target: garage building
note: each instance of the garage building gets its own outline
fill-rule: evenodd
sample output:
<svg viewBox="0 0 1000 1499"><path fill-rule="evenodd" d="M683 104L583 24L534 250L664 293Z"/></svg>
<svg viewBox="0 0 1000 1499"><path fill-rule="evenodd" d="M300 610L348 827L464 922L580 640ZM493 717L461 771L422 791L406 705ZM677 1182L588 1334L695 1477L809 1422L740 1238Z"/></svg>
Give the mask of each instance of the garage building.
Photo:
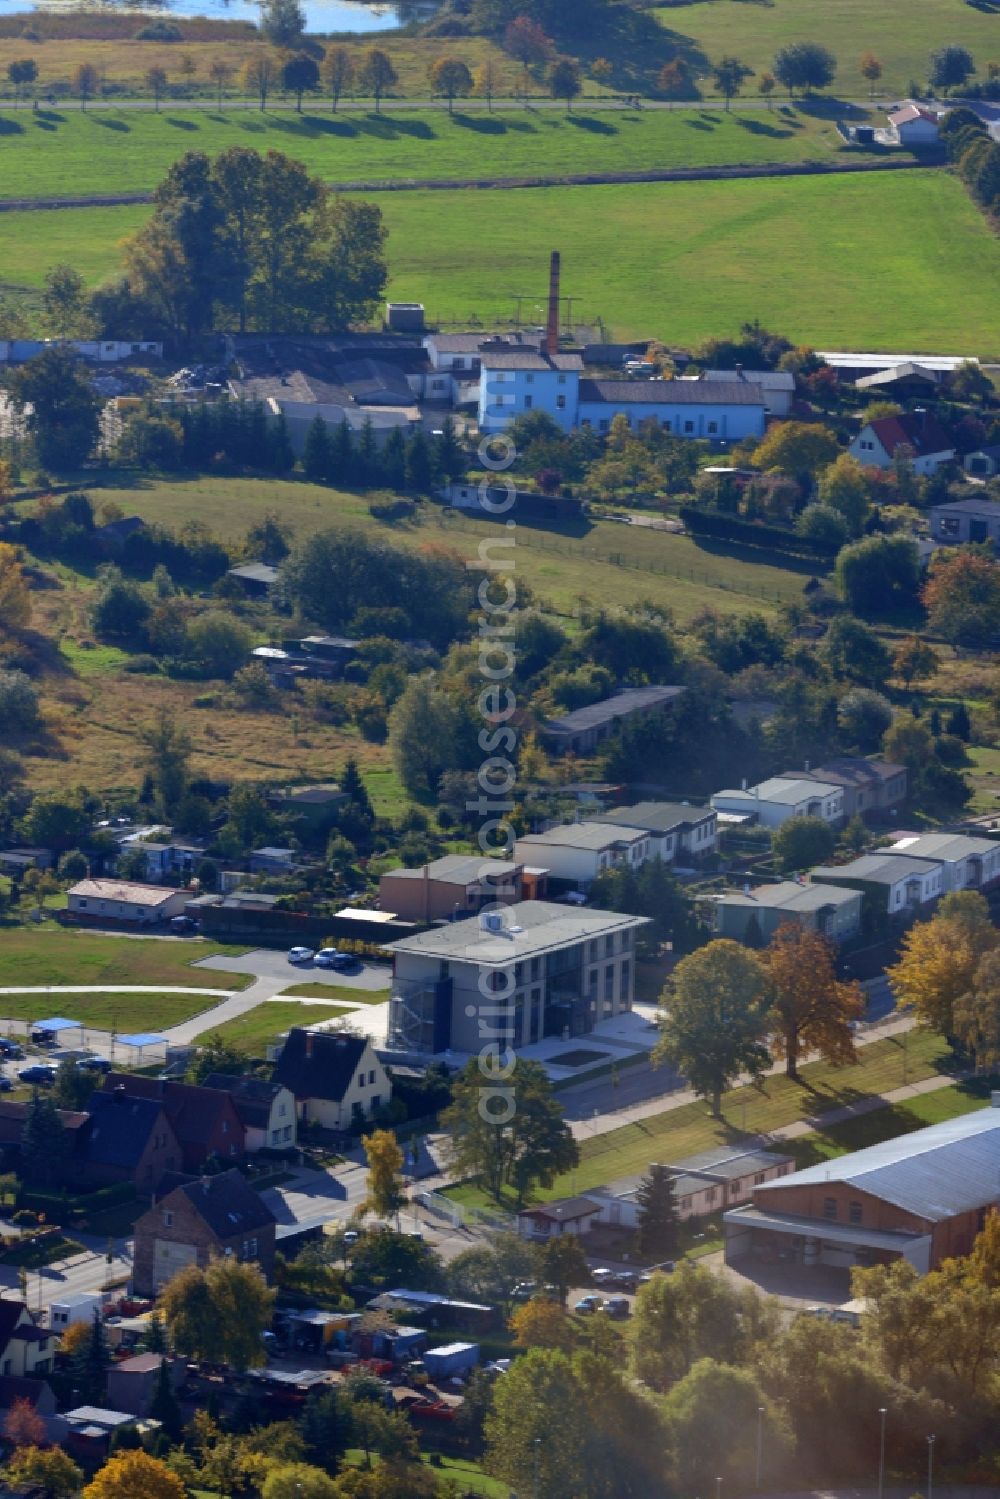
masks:
<svg viewBox="0 0 1000 1499"><path fill-rule="evenodd" d="M904 1257L922 1274L937 1267L945 1258L967 1254L989 1211L1000 1203L1000 1093L993 1094L993 1106L819 1164L756 1188L750 1203L724 1214L726 1263L752 1258L841 1267L885 1263Z"/></svg>

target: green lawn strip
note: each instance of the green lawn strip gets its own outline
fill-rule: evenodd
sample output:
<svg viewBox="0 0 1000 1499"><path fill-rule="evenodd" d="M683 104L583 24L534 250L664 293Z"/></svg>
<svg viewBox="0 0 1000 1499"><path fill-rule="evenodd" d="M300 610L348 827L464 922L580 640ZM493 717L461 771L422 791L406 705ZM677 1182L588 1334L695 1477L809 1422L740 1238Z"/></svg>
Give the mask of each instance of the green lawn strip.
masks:
<svg viewBox="0 0 1000 1499"><path fill-rule="evenodd" d="M387 1001L389 997L389 989L378 991L333 984L326 984L321 981L300 983L282 991L282 996L321 999L351 1003L378 1004Z"/></svg>
<svg viewBox="0 0 1000 1499"><path fill-rule="evenodd" d="M870 0L838 0L835 6L820 0L768 0L767 5L749 5L730 0L696 0L682 5L663 6L653 12L678 40L678 50L704 71L723 54L736 55L759 75L771 69L775 52L788 43L816 39L831 50L839 62L833 93L843 98L868 99L870 85L859 73L860 56L870 50L883 62L884 73L877 87L882 98L894 101L910 91L911 81L927 83L930 52L956 42L972 51L982 72L997 54L996 17L990 8L979 9L961 0L907 0L905 11ZM755 79L747 81L746 95L754 93ZM711 91L711 80L704 80L703 87ZM829 111L835 114L835 101L830 100Z"/></svg>
<svg viewBox="0 0 1000 1499"><path fill-rule="evenodd" d="M398 192L378 200L388 229L389 295L393 300L420 300L434 323L512 317L516 294L545 295L545 254L555 222L564 251L563 285L581 321L602 317L615 337L657 336L688 347L713 334L728 335L750 317L816 347L903 348L991 356L1000 350L1000 311L991 290L1000 276L1000 244L958 180L943 171L918 170L906 173L466 193L446 199L432 192ZM140 207L0 215L0 260L6 285L37 288L52 264L71 262L92 285L120 266L120 239L141 225L148 211ZM879 295L870 281L873 264L892 295ZM548 574L557 575L562 557L553 549Z"/></svg>
<svg viewBox="0 0 1000 1499"><path fill-rule="evenodd" d="M161 114L132 110L103 110L90 114L70 109L5 115L4 162L0 198L70 197L152 191L174 161L189 149L215 154L234 146L285 152L326 180L362 182L533 176L779 162L856 154L842 140L832 119L821 119L793 108L734 115L712 108L680 112L594 112L585 105L569 116L561 111L506 111L493 116L423 110L379 116L353 112L335 119L320 113L211 112L171 105Z"/></svg>
<svg viewBox="0 0 1000 1499"><path fill-rule="evenodd" d="M191 966L198 960L217 955L238 956L249 949L201 941L187 942L114 936L96 932L74 931L54 927L0 927L0 986L119 984L154 985L159 984L241 991L254 982L253 975L229 973ZM140 1002L153 996L123 996L123 1001Z"/></svg>
<svg viewBox="0 0 1000 1499"><path fill-rule="evenodd" d="M965 750L970 764L965 771L972 788L971 811L982 813L1000 812L1000 748L968 745Z"/></svg>
<svg viewBox="0 0 1000 1499"><path fill-rule="evenodd" d="M28 1237L14 1242L0 1253L0 1263L28 1268L38 1268L53 1264L85 1252L85 1246L77 1241L61 1235L39 1238Z"/></svg>
<svg viewBox="0 0 1000 1499"><path fill-rule="evenodd" d="M478 1465L467 1459L438 1455L432 1464L430 1453L421 1453L421 1461L443 1475L454 1479L460 1486L457 1493L482 1496L486 1499L507 1499L511 1492L509 1486L485 1474ZM348 1448L344 1455L344 1467L362 1469L366 1467L366 1455L362 1448ZM376 1455L372 1460L375 1467L379 1460ZM417 1426L418 1438L421 1428Z"/></svg>
<svg viewBox="0 0 1000 1499"><path fill-rule="evenodd" d="M247 1014L228 1021L199 1038L203 1043L207 1034L220 1037L227 1043L242 1051L263 1055L267 1045L295 1026L307 1026L348 1016L352 1013L334 1005L313 1004L297 1002L266 1001Z"/></svg>
<svg viewBox="0 0 1000 1499"><path fill-rule="evenodd" d="M996 1087L996 1079L985 1079L950 1085L839 1124L833 1125L785 1143L781 1148L794 1156L799 1169L924 1127L979 1110L989 1103L991 1083Z"/></svg>
<svg viewBox="0 0 1000 1499"><path fill-rule="evenodd" d="M220 1003L219 999L209 995L159 994L154 992L138 994L48 994L0 995L0 1030L5 1021L36 1022L56 1015L76 1021L88 1028L122 1033L159 1032L180 1024ZM70 1046L78 1041L76 1033L68 1032Z"/></svg>
<svg viewBox="0 0 1000 1499"><path fill-rule="evenodd" d="M646 1171L652 1162L673 1163L714 1146L731 1144L748 1135L755 1136L864 1098L879 1095L935 1074L951 1057L945 1041L930 1032L916 1031L904 1036L886 1038L859 1049L859 1063L839 1070L819 1061L803 1067L798 1084L781 1074L766 1078L761 1088L741 1087L724 1094L721 1120L714 1120L703 1102L688 1103L580 1142L580 1165L537 1194L540 1201L563 1197ZM490 1208L491 1202L476 1184L464 1183L446 1191L466 1208Z"/></svg>

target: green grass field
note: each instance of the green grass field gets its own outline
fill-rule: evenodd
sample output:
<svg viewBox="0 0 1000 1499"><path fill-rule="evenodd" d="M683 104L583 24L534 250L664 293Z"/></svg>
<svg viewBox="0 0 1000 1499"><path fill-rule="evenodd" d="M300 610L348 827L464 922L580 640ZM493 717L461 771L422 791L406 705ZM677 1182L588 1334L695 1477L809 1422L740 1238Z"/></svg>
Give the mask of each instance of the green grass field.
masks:
<svg viewBox="0 0 1000 1499"><path fill-rule="evenodd" d="M265 1055L267 1046L294 1026L307 1026L338 1018L351 1012L332 1004L313 1004L291 1001L285 1002L279 1001L266 1001L245 1015L227 1022L210 1032L213 1037L221 1037L227 1044L257 1056ZM206 1036L201 1036L201 1042L206 1041Z"/></svg>
<svg viewBox="0 0 1000 1499"><path fill-rule="evenodd" d="M9 1021L35 1022L56 1014L77 1021L88 1028L129 1033L164 1030L184 1022L220 1001L207 996L168 994L55 994L0 994L0 1026ZM68 1044L75 1044L78 1038L70 1031Z"/></svg>
<svg viewBox="0 0 1000 1499"><path fill-rule="evenodd" d="M957 180L941 171L920 170L888 176L779 179L464 193L400 192L379 200L389 231L390 296L424 303L432 322L511 317L516 295L544 297L548 246L557 238L563 249L563 286L581 320L601 317L617 337L655 336L688 346L712 334L728 334L752 317L814 347L902 348L987 355L1000 350L1000 310L992 290L1000 276L1000 244ZM114 271L119 262L118 241L142 223L146 209L128 207L0 215L0 266L7 287L38 288L51 265L70 260L91 284Z"/></svg>
<svg viewBox="0 0 1000 1499"><path fill-rule="evenodd" d="M0 927L0 987L51 985L129 984L144 985L166 984L197 988L244 990L254 981L250 975L225 973L190 966L196 960L221 954L239 955L248 949L203 941L189 942L116 936L47 926L42 928Z"/></svg>
<svg viewBox="0 0 1000 1499"><path fill-rule="evenodd" d="M0 181L0 198L62 197L150 191L186 149L215 154L233 145L286 152L328 181L370 181L573 173L811 159L848 151L831 121L792 109L762 110L747 118L712 108L687 112L593 113L585 105L568 115L555 111L458 112L452 119L443 111L341 115L227 111L220 114L167 106L161 115L128 110L84 113L70 109L7 112L2 119L4 172Z"/></svg>
<svg viewBox="0 0 1000 1499"><path fill-rule="evenodd" d="M727 54L736 55L759 73L769 70L775 51L792 41L819 40L836 55L839 66L832 92L843 98L867 99L870 85L861 76L858 64L862 54L870 50L882 61L884 72L877 88L889 99L908 92L911 80L926 84L931 51L954 42L970 49L983 75L988 62L1000 57L997 18L991 7L977 8L963 0L906 0L905 6L878 4L870 0L838 0L832 5L821 0L768 0L751 4L744 0L696 0L690 3L659 7L656 13L663 26L678 37L678 49L698 66ZM747 85L747 93L755 88L752 78Z"/></svg>
<svg viewBox="0 0 1000 1499"><path fill-rule="evenodd" d="M688 618L709 604L721 612L771 611L800 596L809 572L729 554L724 546L698 545L690 538L599 520L577 535L523 525L518 532L518 574L539 598L559 611L572 612L583 596L595 602L620 599L624 592L671 606L680 620ZM282 518L300 541L322 527L349 525L377 534L400 548L446 543L464 556L475 556L480 538L497 534L488 523L447 518L436 504L420 507L421 523L389 527L372 519L364 497L297 481L212 478L189 480L159 479L124 487L114 480L108 493L129 512L175 528L208 513L222 540L236 540L257 520L279 505ZM389 770L371 786L390 805L400 788ZM98 504L103 496L99 482L86 484Z"/></svg>
<svg viewBox="0 0 1000 1499"><path fill-rule="evenodd" d="M651 1161L677 1161L714 1146L733 1143L746 1135L756 1136L801 1119L806 1119L864 1097L876 1096L934 1074L946 1064L951 1053L943 1039L929 1032L917 1031L868 1044L859 1050L857 1064L840 1070L823 1063L811 1063L801 1069L801 1081L796 1084L783 1075L768 1076L762 1088L740 1087L724 1095L721 1120L713 1118L704 1102L689 1103L580 1142L580 1165L537 1194L541 1200L566 1196L646 1171ZM488 1206L487 1198L474 1185L463 1185L450 1194L471 1206Z"/></svg>

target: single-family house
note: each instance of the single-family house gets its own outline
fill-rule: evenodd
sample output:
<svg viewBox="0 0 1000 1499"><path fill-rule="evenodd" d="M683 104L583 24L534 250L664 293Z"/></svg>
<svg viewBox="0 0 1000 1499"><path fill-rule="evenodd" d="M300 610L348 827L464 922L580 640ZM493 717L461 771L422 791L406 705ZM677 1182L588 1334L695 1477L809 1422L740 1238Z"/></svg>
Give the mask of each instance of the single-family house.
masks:
<svg viewBox="0 0 1000 1499"><path fill-rule="evenodd" d="M892 814L906 801L908 774L906 767L875 759L845 756L829 760L814 768L783 773L786 777L808 779L841 786L843 790L843 817L848 820L856 816L868 817Z"/></svg>
<svg viewBox="0 0 1000 1499"><path fill-rule="evenodd" d="M274 1069L273 1080L294 1094L301 1123L309 1122L334 1131L346 1130L359 1120L370 1118L374 1110L390 1102L391 1088L389 1077L367 1036L331 1031L316 1032L296 1027L290 1031Z"/></svg>
<svg viewBox="0 0 1000 1499"><path fill-rule="evenodd" d="M350 799L338 784L331 782L274 788L266 793L266 800L270 808L284 818L293 820L311 833L326 831L332 828L341 807Z"/></svg>
<svg viewBox="0 0 1000 1499"><path fill-rule="evenodd" d="M120 853L139 852L145 857L145 866L142 872L146 881L172 880L191 880L198 865L205 856L205 845L203 841L153 835L134 835L120 841Z"/></svg>
<svg viewBox="0 0 1000 1499"><path fill-rule="evenodd" d="M88 1180L101 1184L131 1182L140 1194L149 1195L155 1191L164 1175L182 1169L182 1148L160 1100L127 1095L120 1089L110 1093L96 1090L87 1106L89 1122L81 1138L82 1167Z"/></svg>
<svg viewBox="0 0 1000 1499"><path fill-rule="evenodd" d="M600 1215L601 1209L599 1204L590 1196L579 1196L520 1210L517 1216L517 1228L521 1237L544 1242L567 1235L578 1236L586 1234Z"/></svg>
<svg viewBox="0 0 1000 1499"><path fill-rule="evenodd" d="M866 423L849 445L849 451L863 466L884 469L891 468L897 459L908 457L916 473L922 476L931 475L939 468L955 459L957 451L936 420L925 412L914 412L879 418Z"/></svg>
<svg viewBox="0 0 1000 1499"><path fill-rule="evenodd" d="M595 810L587 814L590 822L643 829L649 837L649 858L658 858L665 863L682 864L715 853L717 846L718 816L714 808L685 803L646 801L630 806L618 806L607 811Z"/></svg>
<svg viewBox="0 0 1000 1499"><path fill-rule="evenodd" d="M814 817L836 827L844 820L844 792L842 786L797 775L770 778L749 788L724 790L716 793L710 799L712 807L718 812L754 817L760 826L773 830L794 817Z"/></svg>
<svg viewBox="0 0 1000 1499"><path fill-rule="evenodd" d="M944 1259L968 1254L990 1211L1000 1206L1000 1095L994 1094L994 1105L831 1159L755 1187L749 1204L725 1213L725 1260L734 1264L753 1256L782 1257L797 1263L807 1272L810 1267L848 1267L906 1260L921 1273L937 1268Z"/></svg>
<svg viewBox="0 0 1000 1499"><path fill-rule="evenodd" d="M983 890L992 887L1000 877L1000 842L991 839L946 832L903 836L888 848L879 851L892 855L903 855L911 859L926 860L941 866L943 873L942 885L944 894L960 890Z"/></svg>
<svg viewBox="0 0 1000 1499"><path fill-rule="evenodd" d="M250 853L249 861L250 873L258 874L286 875L292 873L302 860L298 850L290 847L270 846L263 846Z"/></svg>
<svg viewBox="0 0 1000 1499"><path fill-rule="evenodd" d="M1000 504L985 492L981 497L956 500L933 506L930 511L930 529L932 539L941 545L992 544L995 548L1000 546Z"/></svg>
<svg viewBox="0 0 1000 1499"><path fill-rule="evenodd" d="M907 916L937 900L944 892L943 866L939 863L881 851L863 855L843 865L815 867L810 873L810 881L825 885L843 885L863 891L870 901L872 910L879 916Z"/></svg>
<svg viewBox="0 0 1000 1499"><path fill-rule="evenodd" d="M25 1402L42 1421L46 1441L53 1446L62 1445L68 1429L65 1419L58 1414L58 1401L50 1384L43 1378L28 1378L11 1375L0 1377L0 1422L6 1430L7 1417L15 1406L23 1407ZM18 1490L0 1489L0 1494L6 1493L12 1499ZM44 1499L42 1491L35 1491L35 1499ZM17 1497L21 1499L24 1494L23 1489Z"/></svg>
<svg viewBox="0 0 1000 1499"><path fill-rule="evenodd" d="M243 1125L232 1096L227 1092L205 1086L129 1073L110 1072L102 1079L102 1092L110 1095L152 1100L160 1104L181 1148L181 1161L178 1169L199 1173L210 1162L231 1162L244 1157L245 1149Z"/></svg>
<svg viewBox="0 0 1000 1499"><path fill-rule="evenodd" d="M395 1052L422 1057L452 1050L478 1055L483 1046L483 1026L513 1049L550 1037L582 1036L605 1020L631 1010L634 992L636 931L647 923L644 917L541 901L524 901L500 910L484 911L476 921L454 922L386 945L395 958L389 1011L388 1044ZM499 1006L489 995L506 996L505 1021L497 1020Z"/></svg>
<svg viewBox="0 0 1000 1499"><path fill-rule="evenodd" d="M763 396L767 416L777 418L791 416L795 393L795 377L791 372L778 370L752 370L738 365L731 369L703 369L697 377L699 381L727 385L742 382L754 388Z"/></svg>
<svg viewBox="0 0 1000 1499"><path fill-rule="evenodd" d="M537 893L541 875L526 875L523 862L497 859L486 856L447 855L416 868L391 870L381 876L379 886L380 907L403 919L427 923L455 919L476 914L485 906L514 903L526 897L526 884L532 896Z"/></svg>
<svg viewBox="0 0 1000 1499"><path fill-rule="evenodd" d="M681 686L658 685L624 689L608 698L572 711L558 719L548 721L542 726L541 734L549 750L555 754L589 755L607 738L618 730L626 719L650 717L668 711L686 689Z"/></svg>
<svg viewBox="0 0 1000 1499"><path fill-rule="evenodd" d="M939 143L939 116L935 111L911 99L905 101L887 115L888 124L887 135L898 144L910 148L925 148L935 146Z"/></svg>
<svg viewBox="0 0 1000 1499"><path fill-rule="evenodd" d="M295 1099L290 1089L277 1082L255 1077L212 1073L203 1080L203 1088L226 1092L232 1101L243 1127L246 1153L253 1154L265 1149L282 1150L294 1147L297 1139L297 1120Z"/></svg>
<svg viewBox="0 0 1000 1499"><path fill-rule="evenodd" d="M191 1264L205 1269L213 1258L233 1258L243 1263L256 1264L268 1280L273 1270L276 1220L259 1193L252 1188L237 1169L191 1181L165 1182L168 1188L135 1224L133 1282L138 1295L156 1294L181 1269Z"/></svg>
<svg viewBox="0 0 1000 1499"><path fill-rule="evenodd" d="M966 472L971 477L985 480L996 477L1000 471L1000 444L993 444L984 446L966 455L963 461L963 466Z"/></svg>
<svg viewBox="0 0 1000 1499"><path fill-rule="evenodd" d="M70 887L68 894L68 914L82 923L99 925L110 922L138 926L163 924L182 912L190 893L183 890L150 885L114 878L87 878Z"/></svg>
<svg viewBox="0 0 1000 1499"><path fill-rule="evenodd" d="M596 821L583 821L554 827L543 832L526 834L516 840L514 852L516 861L545 869L551 879L569 883L579 889L586 889L595 879L615 868L639 869L650 855L650 838L645 829Z"/></svg>
<svg viewBox="0 0 1000 1499"><path fill-rule="evenodd" d="M839 944L852 938L862 929L862 890L812 882L785 881L780 883L703 896L700 901L701 911L708 916L718 936L739 941L754 940L767 943L782 924L794 924L805 930L816 932Z"/></svg>
<svg viewBox="0 0 1000 1499"><path fill-rule="evenodd" d="M51 1371L54 1351L57 1345L56 1336L49 1330L39 1326L25 1303L19 1300L3 1298L0 1302L0 1377L36 1379L44 1377Z"/></svg>

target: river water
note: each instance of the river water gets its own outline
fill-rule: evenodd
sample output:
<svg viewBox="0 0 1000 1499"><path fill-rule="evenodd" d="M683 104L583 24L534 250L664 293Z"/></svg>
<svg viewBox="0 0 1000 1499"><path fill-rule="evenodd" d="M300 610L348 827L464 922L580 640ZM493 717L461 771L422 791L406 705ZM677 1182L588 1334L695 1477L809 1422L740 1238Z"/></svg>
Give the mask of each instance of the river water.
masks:
<svg viewBox="0 0 1000 1499"><path fill-rule="evenodd" d="M369 33L390 31L415 20L427 19L437 8L438 0L299 0L307 17L307 30L312 33L350 32ZM133 0L124 0L106 6L111 11L134 11L167 15L259 20L261 7L257 0ZM25 0L0 0L0 15L33 9L37 11L54 10L66 11L74 8L73 0L54 0L54 4L27 4ZM103 8L92 0L81 0L80 8L90 10Z"/></svg>

